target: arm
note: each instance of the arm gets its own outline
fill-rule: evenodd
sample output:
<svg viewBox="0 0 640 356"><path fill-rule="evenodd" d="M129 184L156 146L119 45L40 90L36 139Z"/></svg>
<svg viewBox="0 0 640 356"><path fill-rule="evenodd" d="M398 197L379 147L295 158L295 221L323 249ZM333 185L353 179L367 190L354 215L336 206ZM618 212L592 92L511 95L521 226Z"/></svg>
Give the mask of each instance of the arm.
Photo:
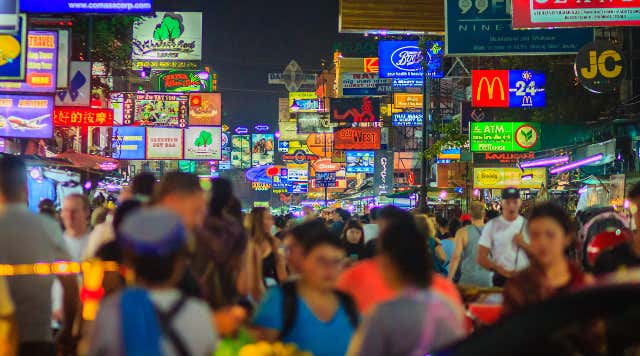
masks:
<svg viewBox="0 0 640 356"><path fill-rule="evenodd" d="M264 293L264 286L262 280L262 266L260 262L256 246L251 242L247 245L246 258L246 276L248 291L252 298L256 301L260 300Z"/></svg>
<svg viewBox="0 0 640 356"><path fill-rule="evenodd" d="M519 233L514 236L514 241L516 244L516 246L523 250L527 255L527 256L531 256L531 250L529 245L525 239L523 233Z"/></svg>
<svg viewBox="0 0 640 356"><path fill-rule="evenodd" d="M460 263L463 250L467 242L467 230L464 228L459 230L456 234L454 242L455 246L454 252L450 262L449 269L448 279L452 281L458 269Z"/></svg>
<svg viewBox="0 0 640 356"><path fill-rule="evenodd" d="M489 248L485 247L486 246L479 245L478 250L478 259L477 261L480 266L490 271L494 271L507 278L511 277L512 272L506 270L492 261L489 257Z"/></svg>
<svg viewBox="0 0 640 356"><path fill-rule="evenodd" d="M435 245L434 249L436 258L441 262L443 262L447 260L447 256L442 246L440 239L434 237Z"/></svg>
<svg viewBox="0 0 640 356"><path fill-rule="evenodd" d="M276 271L279 282L283 283L287 280L288 276L286 268L286 259L284 255L280 251L278 247L278 241L273 237L272 245L272 249L276 257Z"/></svg>
<svg viewBox="0 0 640 356"><path fill-rule="evenodd" d="M60 346L67 350L73 350L75 347L72 337L73 337L72 332L77 315L79 315L79 309L80 305L79 300L79 292L78 281L75 275L59 275L58 278L62 286L63 294L64 324L60 334Z"/></svg>

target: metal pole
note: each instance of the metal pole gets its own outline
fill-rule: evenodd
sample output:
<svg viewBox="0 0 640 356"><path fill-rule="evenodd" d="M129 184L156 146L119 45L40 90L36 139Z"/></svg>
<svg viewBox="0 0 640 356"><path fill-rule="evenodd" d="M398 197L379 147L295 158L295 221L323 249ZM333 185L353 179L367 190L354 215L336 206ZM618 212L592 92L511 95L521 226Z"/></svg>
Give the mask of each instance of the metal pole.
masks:
<svg viewBox="0 0 640 356"><path fill-rule="evenodd" d="M421 149L422 153L421 158L421 176L422 180L421 195L421 200L419 206L419 210L426 214L428 205L427 203L428 199L428 179L430 175L429 162L425 154L427 149L427 141L429 138L429 133L430 103L430 90L431 82L427 72L427 66L426 43L423 43L424 48L422 48L423 56L422 62L423 74L423 83L422 90L423 98L422 109L423 115L422 138L422 144Z"/></svg>

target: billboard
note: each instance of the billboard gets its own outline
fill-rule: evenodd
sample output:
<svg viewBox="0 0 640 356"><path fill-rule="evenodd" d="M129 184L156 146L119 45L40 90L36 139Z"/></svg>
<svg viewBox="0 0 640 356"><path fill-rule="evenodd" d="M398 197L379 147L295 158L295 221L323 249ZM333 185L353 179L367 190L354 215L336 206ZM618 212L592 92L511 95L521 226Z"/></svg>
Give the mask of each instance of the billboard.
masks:
<svg viewBox="0 0 640 356"><path fill-rule="evenodd" d="M191 126L184 130L184 146L185 144L184 157L185 160L221 160L222 156L221 152L222 148L222 137L221 127Z"/></svg>
<svg viewBox="0 0 640 356"><path fill-rule="evenodd" d="M26 30L27 24L25 15L19 15L19 27L17 32L13 34L0 34L0 53L2 53L2 57L0 57L0 80L23 80L25 76L26 48L27 31Z"/></svg>
<svg viewBox="0 0 640 356"><path fill-rule="evenodd" d="M112 158L126 160L144 160L146 156L146 128L144 127L119 126L112 129L112 145L113 151Z"/></svg>
<svg viewBox="0 0 640 356"><path fill-rule="evenodd" d="M536 189L541 188L542 184L546 184L546 168L534 168L521 170L520 168L510 167L504 167L488 168L482 167L473 169L474 184L474 188L483 189L502 189L510 187L517 187L521 189Z"/></svg>
<svg viewBox="0 0 640 356"><path fill-rule="evenodd" d="M374 178L373 185L377 196L393 193L394 181L394 175L393 171L394 161L394 152L388 151L378 151L375 157L374 174Z"/></svg>
<svg viewBox="0 0 640 356"><path fill-rule="evenodd" d="M0 94L0 137L31 138L51 138L53 134L52 113L53 115L53 98L49 96L21 95L6 95Z"/></svg>
<svg viewBox="0 0 640 356"><path fill-rule="evenodd" d="M609 41L598 40L587 44L577 53L574 68L575 74L582 86L589 91L595 93L604 93L613 91L619 88L623 80L628 69L624 51L621 47Z"/></svg>
<svg viewBox="0 0 640 356"><path fill-rule="evenodd" d="M483 153L473 153L473 164L491 164L495 166L497 164L514 165L518 163L518 161L524 161L533 160L539 157L536 153L532 152L516 153L512 152L504 153L493 153L487 152Z"/></svg>
<svg viewBox="0 0 640 356"><path fill-rule="evenodd" d="M67 89L58 90L56 93L55 104L57 106L89 106L91 97L91 62L71 61L69 65L69 80Z"/></svg>
<svg viewBox="0 0 640 356"><path fill-rule="evenodd" d="M78 14L83 13L93 13L97 14L104 13L128 13L132 14L139 13L150 13L153 9L153 0L85 0L81 1L73 0L49 0L45 1L39 0L20 0L20 11L28 13L74 13Z"/></svg>
<svg viewBox="0 0 640 356"><path fill-rule="evenodd" d="M379 76L382 78L423 78L422 60L422 51L419 47L418 41L379 41ZM428 59L427 68L427 75L433 78L442 78L444 75L442 65L442 58L444 54L442 41L426 41Z"/></svg>
<svg viewBox="0 0 640 356"><path fill-rule="evenodd" d="M330 121L329 115L320 113L297 113L297 133L300 134L323 133L328 133L332 132L333 125Z"/></svg>
<svg viewBox="0 0 640 356"><path fill-rule="evenodd" d="M594 34L593 29L555 29L533 30L514 30L511 25L511 2L503 1L494 1L484 2L476 6L471 2L452 0L445 0L445 19L446 23L445 50L448 55L470 56L489 55L531 55L568 54L577 52L582 45L593 40Z"/></svg>
<svg viewBox="0 0 640 356"><path fill-rule="evenodd" d="M191 93L189 96L189 112L188 119L189 125L200 126L221 126L222 109L221 108L221 93Z"/></svg>
<svg viewBox="0 0 640 356"><path fill-rule="evenodd" d="M292 111L291 109L292 105L293 107L294 101L301 100L311 100L318 99L316 92L289 92L289 98L288 100L289 110Z"/></svg>
<svg viewBox="0 0 640 356"><path fill-rule="evenodd" d="M423 104L423 94L407 93L394 93L393 100L393 104L394 108L399 109L418 109L422 108Z"/></svg>
<svg viewBox="0 0 640 356"><path fill-rule="evenodd" d="M183 130L178 128L155 128L151 127L147 129L146 159L153 160L165 160L182 159L183 155Z"/></svg>
<svg viewBox="0 0 640 356"><path fill-rule="evenodd" d="M124 93L124 125L145 126L180 127L186 127L187 123L187 107L189 98L188 95L160 93Z"/></svg>
<svg viewBox="0 0 640 356"><path fill-rule="evenodd" d="M53 124L56 126L77 126L81 127L110 126L114 126L114 111L111 109L105 109L85 107L54 107Z"/></svg>
<svg viewBox="0 0 640 356"><path fill-rule="evenodd" d="M375 159L375 153L372 151L346 151L346 173L367 173L372 174L374 173Z"/></svg>
<svg viewBox="0 0 640 356"><path fill-rule="evenodd" d="M273 164L274 160L275 144L275 139L274 134L267 133L265 134L252 134L252 165L253 167Z"/></svg>
<svg viewBox="0 0 640 356"><path fill-rule="evenodd" d="M560 27L600 27L623 26L640 26L640 5L634 1L592 1L570 0L555 1L541 0L512 0L513 28L518 29Z"/></svg>
<svg viewBox="0 0 640 356"><path fill-rule="evenodd" d="M250 135L232 135L232 143L231 162L233 168L237 168L246 169L251 167L251 154Z"/></svg>
<svg viewBox="0 0 640 356"><path fill-rule="evenodd" d="M144 67L149 67L159 69L187 69L192 66L197 66L202 56L202 12L157 12L152 16L142 17L135 21L133 27L132 54L133 67L137 69Z"/></svg>
<svg viewBox="0 0 640 356"><path fill-rule="evenodd" d="M308 163L286 163L287 171L287 178L289 182L308 182L309 178L309 170Z"/></svg>
<svg viewBox="0 0 640 356"><path fill-rule="evenodd" d="M377 73L342 73L340 74L342 89L342 94L346 96L383 95L385 95L391 92L391 79L387 78L380 78Z"/></svg>
<svg viewBox="0 0 640 356"><path fill-rule="evenodd" d="M443 16L444 6L441 1L410 1L412 2L377 0L340 0L339 5L339 29L340 33L383 34L397 34L404 35L408 32L415 33L444 33L444 23Z"/></svg>
<svg viewBox="0 0 640 356"><path fill-rule="evenodd" d="M379 150L381 143L381 132L380 128L362 127L356 128L341 128L335 130L333 140L333 148L339 150Z"/></svg>
<svg viewBox="0 0 640 356"><path fill-rule="evenodd" d="M424 116L422 112L402 112L398 113L392 113L392 125L397 127L418 126L422 126Z"/></svg>
<svg viewBox="0 0 640 356"><path fill-rule="evenodd" d="M526 70L472 70L472 103L473 107L510 107L514 108L543 107L546 105L546 94L545 90L546 80L545 74Z"/></svg>
<svg viewBox="0 0 640 356"><path fill-rule="evenodd" d="M327 187L327 188L336 186L336 172L315 172L315 186L320 187Z"/></svg>
<svg viewBox="0 0 640 356"><path fill-rule="evenodd" d="M472 122L470 125L470 150L473 152L512 152L535 151L540 148L540 124L531 122Z"/></svg>
<svg viewBox="0 0 640 356"><path fill-rule="evenodd" d="M205 71L193 70L172 70L158 74L158 91L163 92L177 92L181 93L186 92L213 92L212 77L216 75Z"/></svg>
<svg viewBox="0 0 640 356"><path fill-rule="evenodd" d="M57 39L58 33L51 31L28 31L27 38L26 80L23 82L12 82L6 81L0 82L0 91L6 92L54 93L57 85L56 73L57 75Z"/></svg>
<svg viewBox="0 0 640 356"><path fill-rule="evenodd" d="M346 123L371 123L379 121L380 115L380 98L366 96L359 98L334 98L330 99L330 108L331 106L330 118L331 122Z"/></svg>

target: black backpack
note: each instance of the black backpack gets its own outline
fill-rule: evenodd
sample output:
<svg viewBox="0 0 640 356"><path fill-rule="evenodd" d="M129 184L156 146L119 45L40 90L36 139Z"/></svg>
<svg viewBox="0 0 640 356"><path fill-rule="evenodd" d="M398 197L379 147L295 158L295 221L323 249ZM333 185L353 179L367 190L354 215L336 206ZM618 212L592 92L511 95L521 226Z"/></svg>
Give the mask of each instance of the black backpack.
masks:
<svg viewBox="0 0 640 356"><path fill-rule="evenodd" d="M281 287L283 291L283 327L278 338L281 340L291 331L296 320L297 308L297 296L298 296L296 283L294 280L283 284ZM354 301L350 296L342 292L336 290L334 292L338 298L340 303L345 309L349 321L354 329L355 330L359 323L359 315Z"/></svg>

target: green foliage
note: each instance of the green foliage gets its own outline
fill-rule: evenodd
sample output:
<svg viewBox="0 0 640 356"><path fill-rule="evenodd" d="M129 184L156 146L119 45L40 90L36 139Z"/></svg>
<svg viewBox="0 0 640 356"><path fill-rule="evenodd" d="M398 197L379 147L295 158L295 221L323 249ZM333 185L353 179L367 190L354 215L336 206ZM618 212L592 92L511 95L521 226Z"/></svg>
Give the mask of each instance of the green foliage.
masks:
<svg viewBox="0 0 640 356"><path fill-rule="evenodd" d="M159 41L166 40L174 40L178 38L182 35L183 29L181 24L179 20L171 16L165 15L160 24L156 28L153 35L154 39Z"/></svg>
<svg viewBox="0 0 640 356"><path fill-rule="evenodd" d="M195 140L194 144L196 147L200 147L204 146L205 147L212 144L212 135L210 132L206 131L201 131L199 137Z"/></svg>
<svg viewBox="0 0 640 356"><path fill-rule="evenodd" d="M435 129L436 134L439 139L434 142L424 153L425 159L435 159L440 152L444 149L449 148L462 147L466 145L468 141L468 135L461 134L460 127L460 122L456 119L450 123L441 125Z"/></svg>
<svg viewBox="0 0 640 356"><path fill-rule="evenodd" d="M93 17L93 28L90 32L89 20L89 16L81 16L76 18L72 32L73 36L72 40L74 48L73 53L84 53L84 59L87 59L86 52L89 41L89 35L92 31L93 36L91 57L92 61L96 61L107 62L109 68L130 68L131 46L132 33L131 32L132 24L138 17L130 16Z"/></svg>

